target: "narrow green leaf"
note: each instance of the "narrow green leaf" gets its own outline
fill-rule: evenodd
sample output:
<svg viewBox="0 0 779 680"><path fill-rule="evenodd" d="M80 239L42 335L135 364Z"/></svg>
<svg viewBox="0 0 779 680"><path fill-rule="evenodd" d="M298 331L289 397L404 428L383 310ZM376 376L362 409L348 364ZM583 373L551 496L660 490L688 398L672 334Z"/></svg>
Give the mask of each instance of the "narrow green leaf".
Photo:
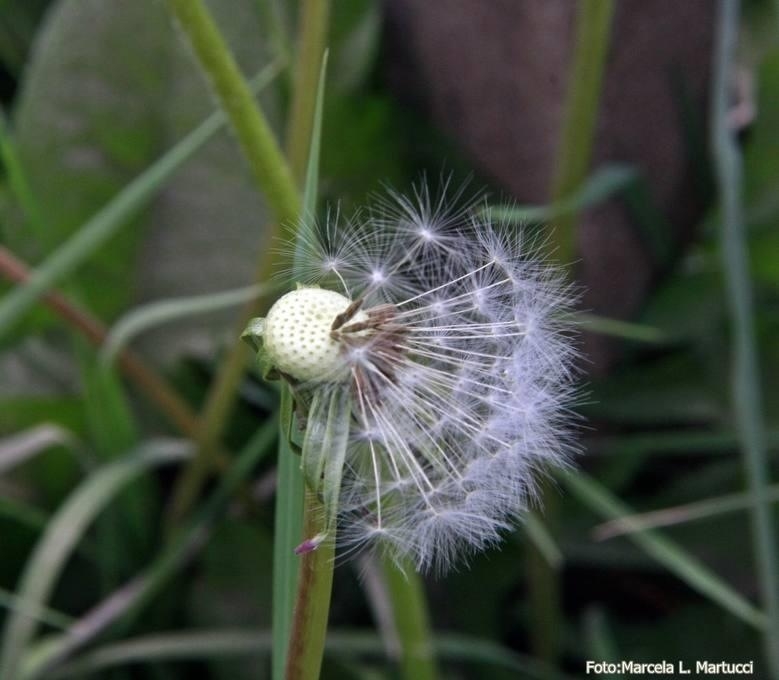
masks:
<svg viewBox="0 0 779 680"><path fill-rule="evenodd" d="M83 676L110 668L135 663L144 664L152 661L173 660L192 660L225 656L255 656L267 653L271 644L271 635L265 630L234 629L230 630L208 630L195 632L155 634L105 645L68 664L54 670L46 677L50 680ZM558 672L531 658L514 652L491 641L463 635L448 634L439 636L435 642L435 648L442 657L454 661L465 661L505 668L527 677L557 680L570 680L571 676ZM364 656L381 657L384 653L383 641L373 632L334 630L328 636L326 652L334 656Z"/></svg>
<svg viewBox="0 0 779 680"><path fill-rule="evenodd" d="M281 437L279 441L276 516L274 529L272 674L273 680L283 680L292 623L292 617L299 579L300 562L294 551L302 538L304 494L305 484L298 457L294 452L287 437ZM325 53L321 69L308 163L303 198L301 220L314 218L318 192L319 158L321 143L321 124L327 53ZM282 432L290 432L293 425L292 396L288 387L283 387L280 414L280 428ZM302 252L298 239L293 264L293 271L298 271Z"/></svg>
<svg viewBox="0 0 779 680"><path fill-rule="evenodd" d="M321 66L315 109L315 117L312 129L311 145L310 149L303 196L300 221L308 221L313 224L316 214L316 205L317 201L322 129L322 117L325 81L328 56L329 52L325 51ZM297 238L293 264L293 275L296 280L302 278L300 273L301 261L304 256L303 242Z"/></svg>
<svg viewBox="0 0 779 680"><path fill-rule="evenodd" d="M293 426L293 399L288 386L282 386L279 420L282 435L279 439L274 533L272 623L273 641L272 667L274 680L283 680L285 664L292 622L292 616L299 577L300 562L294 551L302 538L304 493L305 483L300 464L300 456L293 451L287 434Z"/></svg>
<svg viewBox="0 0 779 680"><path fill-rule="evenodd" d="M15 594L0 587L0 607L14 612L18 612L20 615L34 619L41 623L65 630L74 623L73 617L51 609L34 604L30 604Z"/></svg>
<svg viewBox="0 0 779 680"><path fill-rule="evenodd" d="M134 216L159 192L166 182L181 166L225 125L226 117L221 110L213 114L122 190L33 271L27 283L17 287L0 302L0 334L8 331L45 292L75 270ZM261 72L257 79L257 90L261 89L269 84L277 74L280 65L273 64Z"/></svg>
<svg viewBox="0 0 779 680"><path fill-rule="evenodd" d="M505 206L497 205L486 208L493 219L517 223L528 223L546 222L564 216L568 216L579 212L585 208L592 206L621 191L636 180L637 174L632 167L619 165L610 165L598 171L569 196L548 205Z"/></svg>
<svg viewBox="0 0 779 680"><path fill-rule="evenodd" d="M563 559L562 553L554 538L539 515L534 512L526 513L522 527L530 540L538 551L552 568L557 569L562 565Z"/></svg>
<svg viewBox="0 0 779 680"><path fill-rule="evenodd" d="M656 532L648 530L634 533L627 536L645 552L662 564L690 587L735 616L758 629L762 630L765 625L765 616L741 595L722 580L696 558L675 543ZM562 474L561 478L570 491L584 504L599 515L611 519L616 519L634 513L630 508L615 498L603 487L580 471Z"/></svg>
<svg viewBox="0 0 779 680"><path fill-rule="evenodd" d="M48 678L53 664L65 659L120 618L128 627L140 611L169 581L186 562L193 550L202 540L204 534L224 509L240 484L247 478L260 460L271 452L277 432L275 418L259 429L238 455L234 463L224 475L216 489L184 530L171 541L148 567L134 579L107 598L83 617L63 635L46 639L32 647L25 656L21 678L31 680L42 677Z"/></svg>
<svg viewBox="0 0 779 680"><path fill-rule="evenodd" d="M151 467L182 460L189 455L189 446L177 439L164 442L154 442L139 448L135 454L128 456L97 471L86 480L75 490L49 523L47 530L39 541L25 568L17 591L17 595L32 606L44 607L57 579L70 555L90 524L121 488ZM0 678L18 678L19 663L37 628L37 622L18 612L13 612L7 619L0 649Z"/></svg>
<svg viewBox="0 0 779 680"><path fill-rule="evenodd" d="M0 440L0 474L5 473L14 467L43 452L54 446L60 445L73 446L77 442L72 433L57 425L53 424L42 423L33 427Z"/></svg>
<svg viewBox="0 0 779 680"><path fill-rule="evenodd" d="M668 336L661 330L651 326L633 323L621 320L609 318L587 313L581 312L576 315L576 319L587 331L620 338L630 340L652 344L660 344L668 341Z"/></svg>
<svg viewBox="0 0 779 680"><path fill-rule="evenodd" d="M748 487L753 499L752 512L753 550L761 603L765 610L764 650L767 662L767 674L776 680L779 676L779 555L778 530L773 511L768 502L768 488L771 478L771 462L767 456L760 360L757 347L755 309L745 228L743 198L744 190L742 157L736 131L731 122L732 104L731 98L732 74L738 63L739 35L741 28L740 3L736 0L720 0L714 56L714 74L711 103L711 144L721 205L720 253L723 265L732 338L731 364L732 368L731 398Z"/></svg>
<svg viewBox="0 0 779 680"><path fill-rule="evenodd" d="M725 495L648 512L625 516L602 524L594 529L593 534L600 541L637 531L674 525L717 516L733 512L751 509L753 502L752 496L747 493ZM779 503L779 484L767 487L766 500L772 503Z"/></svg>
<svg viewBox="0 0 779 680"><path fill-rule="evenodd" d="M101 362L111 363L120 351L139 334L158 325L171 322L185 317L202 314L245 303L267 293L271 286L262 284L248 286L223 292L156 301L134 309L127 313L113 325L101 349Z"/></svg>

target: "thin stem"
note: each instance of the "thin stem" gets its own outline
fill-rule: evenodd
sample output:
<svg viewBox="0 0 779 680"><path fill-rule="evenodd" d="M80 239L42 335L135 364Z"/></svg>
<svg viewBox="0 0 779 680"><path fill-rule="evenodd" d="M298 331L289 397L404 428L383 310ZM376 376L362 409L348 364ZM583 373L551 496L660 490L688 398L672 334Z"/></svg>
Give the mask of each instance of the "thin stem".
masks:
<svg viewBox="0 0 779 680"><path fill-rule="evenodd" d="M557 161L556 175L553 181L552 198L553 206L562 203L583 184L590 165L602 84L610 38L611 25L615 7L614 0L582 0L577 4L576 34ZM527 571L533 617L531 627L532 643L537 657L554 666L560 656L561 606L559 575L533 543L528 541L528 556ZM575 228L579 211L574 210L560 215L551 234L550 247L558 260L564 263L572 262L575 254ZM549 535L554 536L559 503L553 484L547 482L542 489L542 504Z"/></svg>
<svg viewBox="0 0 779 680"><path fill-rule="evenodd" d="M286 147L288 159L296 180L302 183L307 166L321 64L326 45L329 9L329 0L302 0L299 10L300 20L300 30L297 53L298 57L295 65L293 97L287 133Z"/></svg>
<svg viewBox="0 0 779 680"><path fill-rule="evenodd" d="M242 150L277 219L281 222L296 220L299 214L300 198L289 167L286 163L269 124L254 100L247 82L241 73L230 51L202 0L166 0L166 4L178 21L204 71L208 76L222 107L227 115L239 141Z"/></svg>
<svg viewBox="0 0 779 680"><path fill-rule="evenodd" d="M402 677L408 680L435 680L438 676L435 658L435 652L425 595L423 581L412 565L403 565L402 569L389 560L385 560L383 566L384 577L392 604L395 628L400 644Z"/></svg>
<svg viewBox="0 0 779 680"><path fill-rule="evenodd" d="M582 0L577 4L576 35L558 154L556 175L552 185L552 205L562 202L582 185L588 171L595 137L597 117L607 53L610 42L610 31L615 5L614 0ZM575 227L579 211L575 210L558 216L552 236L552 246L558 259L566 264L575 256Z"/></svg>
<svg viewBox="0 0 779 680"><path fill-rule="evenodd" d="M763 606L766 617L765 650L772 678L779 678L779 560L776 542L777 530L773 520L768 491L770 475L766 451L766 435L764 427L759 363L754 332L754 313L747 247L745 242L742 195L742 168L740 152L732 130L728 124L729 94L739 23L739 0L721 0L719 18L712 102L712 145L722 210L721 249L733 337L733 366L732 401L748 484L753 499L752 517L755 557Z"/></svg>
<svg viewBox="0 0 779 680"><path fill-rule="evenodd" d="M273 547L272 633L273 639L272 662L272 680L283 680L299 577L300 561L294 551L303 533L304 482L299 457L291 449L290 430L293 426L293 400L289 387L282 385L279 419L281 436L278 445L278 458Z"/></svg>
<svg viewBox="0 0 779 680"><path fill-rule="evenodd" d="M191 438L195 436L198 430L197 417L190 408L163 379L136 354L127 348L118 354L118 363L122 371L150 401L154 403L177 430ZM108 330L99 320L57 291L49 291L43 295L42 301L56 314L77 330L96 347L102 346L108 336ZM4 247L0 245L0 273L7 279L16 283L27 283L31 274L29 266Z"/></svg>
<svg viewBox="0 0 779 680"><path fill-rule="evenodd" d="M235 131L242 150L276 218L276 224L266 235L259 262L257 281L266 281L273 261L273 250L266 246L280 233L281 225L296 222L300 213L300 198L290 169L282 155L268 123L252 96L249 88L226 44L202 0L166 0L167 6L179 22ZM235 342L221 364L207 396L201 416L201 425L198 437L198 451L177 482L169 510L169 519L175 523L188 512L212 466L213 458L235 400L237 389L249 358L248 348L238 339L249 319L261 313L263 301L256 301L246 307L236 326Z"/></svg>
<svg viewBox="0 0 779 680"><path fill-rule="evenodd" d="M315 549L302 555L299 583L287 658L286 680L317 680L319 677L326 635L332 585L334 562L335 536L331 535ZM304 536L317 536L324 532L326 514L324 508L312 491L306 490L304 514Z"/></svg>

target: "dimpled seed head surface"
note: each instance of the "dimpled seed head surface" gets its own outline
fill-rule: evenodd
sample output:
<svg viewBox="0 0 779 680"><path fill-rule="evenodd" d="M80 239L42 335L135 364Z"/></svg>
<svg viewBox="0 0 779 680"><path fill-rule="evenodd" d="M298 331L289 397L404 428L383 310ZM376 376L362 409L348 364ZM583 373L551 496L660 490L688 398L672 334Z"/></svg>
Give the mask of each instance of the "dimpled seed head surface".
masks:
<svg viewBox="0 0 779 680"><path fill-rule="evenodd" d="M352 301L337 292L316 288L301 288L284 295L271 307L266 318L263 336L265 349L270 359L277 369L301 381L311 381L332 379L336 376L339 365L339 343L330 337L331 329L336 316L345 311ZM347 324L367 320L367 313L359 311Z"/></svg>

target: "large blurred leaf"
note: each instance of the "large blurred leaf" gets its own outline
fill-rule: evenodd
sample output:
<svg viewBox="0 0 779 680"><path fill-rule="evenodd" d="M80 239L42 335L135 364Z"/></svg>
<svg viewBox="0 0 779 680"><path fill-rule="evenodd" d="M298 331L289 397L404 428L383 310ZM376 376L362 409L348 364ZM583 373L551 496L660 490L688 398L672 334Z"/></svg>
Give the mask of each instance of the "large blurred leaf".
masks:
<svg viewBox="0 0 779 680"><path fill-rule="evenodd" d="M138 0L132 3L107 3L100 0L60 0L51 12L29 68L15 117L17 146L47 227L44 239L34 243L21 229L12 235L13 247L36 260L52 250L121 188L213 109L212 100L198 69L171 26L161 4L153 0ZM264 220L262 205L232 139L225 133L211 143L170 182L151 209L104 248L74 277L81 295L100 316L111 317L133 300L206 292L236 286L251 280ZM215 16L231 43L241 66L250 75L266 62L254 0L236 0L230 3L213 3ZM170 358L182 347L208 349L202 323L182 323L154 334L155 355Z"/></svg>

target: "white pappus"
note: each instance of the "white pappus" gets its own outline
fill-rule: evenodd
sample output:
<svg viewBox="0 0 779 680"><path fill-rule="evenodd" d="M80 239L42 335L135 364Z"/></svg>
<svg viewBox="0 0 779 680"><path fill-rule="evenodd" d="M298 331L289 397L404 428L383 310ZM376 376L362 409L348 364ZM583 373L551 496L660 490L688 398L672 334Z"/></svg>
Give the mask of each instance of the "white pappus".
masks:
<svg viewBox="0 0 779 680"><path fill-rule="evenodd" d="M576 355L566 321L574 296L561 271L538 261L539 252L517 227L493 223L483 201L455 211L446 207L446 195L434 202L423 188L410 199L391 193L374 208L349 223L333 216L322 225L303 227L297 237L295 278L299 288L279 298L264 319L249 325L266 360L289 382L303 405L336 393L347 399L348 416L333 511L339 543L346 552L369 545L384 549L397 559L409 559L420 569L447 570L457 561L498 541L534 499L539 477L547 468L566 464L572 449L570 431ZM311 407L306 422L308 441L325 442L324 409ZM314 549L324 536L312 537L304 549Z"/></svg>

